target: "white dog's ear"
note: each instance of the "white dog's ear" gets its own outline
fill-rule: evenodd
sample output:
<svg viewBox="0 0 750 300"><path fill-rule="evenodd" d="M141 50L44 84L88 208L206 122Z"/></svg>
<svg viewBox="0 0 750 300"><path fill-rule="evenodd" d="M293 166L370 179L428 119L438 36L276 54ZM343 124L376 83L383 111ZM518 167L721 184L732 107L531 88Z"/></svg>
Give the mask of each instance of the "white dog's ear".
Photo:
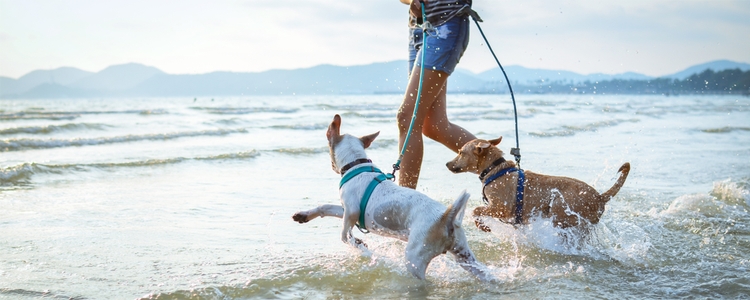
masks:
<svg viewBox="0 0 750 300"><path fill-rule="evenodd" d="M379 130L378 132L368 135L360 137L360 139L362 142L365 149L368 148L379 134Z"/></svg>
<svg viewBox="0 0 750 300"><path fill-rule="evenodd" d="M502 136L500 136L500 137L496 139L490 140L488 142L495 146L496 146L501 142L502 138Z"/></svg>
<svg viewBox="0 0 750 300"><path fill-rule="evenodd" d="M326 131L326 136L329 142L330 142L335 138L339 136L340 134L341 117L337 114L336 114L333 119L333 120L329 126L327 132Z"/></svg>

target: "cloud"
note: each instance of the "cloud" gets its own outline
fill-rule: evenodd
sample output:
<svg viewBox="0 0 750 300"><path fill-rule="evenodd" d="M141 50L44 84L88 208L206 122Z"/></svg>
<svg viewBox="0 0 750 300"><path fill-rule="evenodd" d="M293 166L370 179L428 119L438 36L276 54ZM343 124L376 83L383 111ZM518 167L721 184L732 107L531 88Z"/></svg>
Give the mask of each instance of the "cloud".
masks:
<svg viewBox="0 0 750 300"><path fill-rule="evenodd" d="M219 70L245 72L309 67L321 64L352 65L407 59L407 7L395 0L359 1L322 0L178 1L113 0L109 1L80 0L60 1L0 1L0 75L17 77L32 70L71 66L97 71L114 64L136 62L155 66L169 73L201 73ZM475 1L475 8L486 21L481 25L504 64L551 69L564 69L583 73L636 71L654 75L670 73L694 64L716 59L750 60L750 17L750 1L740 0L705 1L652 1L509 0L505 1ZM476 72L493 68L494 64L477 30L473 27L471 43L459 66Z"/></svg>
<svg viewBox="0 0 750 300"><path fill-rule="evenodd" d="M744 1L561 1L531 1L510 1L500 9L483 2L477 2L475 7L486 20L484 25L492 43L504 45L501 51L506 62L530 67L566 69L584 73L602 72L609 73L636 71L652 75L661 75L677 71L694 64L716 59L750 60L750 39L740 37L750 33L750 23L745 16L750 15L750 2ZM466 64L476 64L471 58L466 60Z"/></svg>

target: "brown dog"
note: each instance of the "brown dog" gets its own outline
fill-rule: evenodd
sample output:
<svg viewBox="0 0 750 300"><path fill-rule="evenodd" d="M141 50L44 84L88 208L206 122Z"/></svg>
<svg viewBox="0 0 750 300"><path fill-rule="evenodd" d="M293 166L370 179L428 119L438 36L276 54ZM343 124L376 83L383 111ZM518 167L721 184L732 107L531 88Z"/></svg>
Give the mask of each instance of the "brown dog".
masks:
<svg viewBox="0 0 750 300"><path fill-rule="evenodd" d="M605 209L605 205L622 187L630 170L630 163L625 163L619 168L620 175L615 184L606 193L600 194L591 186L579 180L566 177L544 175L526 171L521 202L517 206L519 176L520 172L515 170L516 162L503 160L503 151L496 147L501 141L503 137L493 140L475 139L465 144L459 151L458 156L445 165L454 173L469 172L479 174L484 185L483 192L487 206L474 208L473 213L477 227L485 231L490 231L488 227L481 223L480 216L490 216L511 224L526 223L533 214L539 214L543 217L552 219L554 225L561 228L571 227L586 224L580 220L584 219L591 224L597 224Z"/></svg>

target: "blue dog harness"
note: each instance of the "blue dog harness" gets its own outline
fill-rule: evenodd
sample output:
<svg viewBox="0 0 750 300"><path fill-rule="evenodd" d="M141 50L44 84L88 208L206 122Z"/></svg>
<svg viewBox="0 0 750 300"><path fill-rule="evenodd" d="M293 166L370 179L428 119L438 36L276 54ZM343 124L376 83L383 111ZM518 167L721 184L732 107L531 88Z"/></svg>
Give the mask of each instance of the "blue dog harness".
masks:
<svg viewBox="0 0 750 300"><path fill-rule="evenodd" d="M484 184L482 192L483 194L483 200L488 204L488 200L484 192L484 190L490 183L506 174L514 172L518 172L518 178L516 199L515 216L514 225L521 224L523 220L522 216L523 204L523 199L525 179L525 175L522 169L518 169L514 167L509 168L501 170L495 174L485 179L484 176L489 172L492 167L496 166L505 161L502 157L494 162L492 166L483 171L480 176L480 180L483 180Z"/></svg>
<svg viewBox="0 0 750 300"><path fill-rule="evenodd" d="M362 166L351 171L342 176L339 186L340 189L348 181L362 173L380 173L370 183L367 187L360 202L360 211L359 222L356 224L362 233L369 233L365 226L365 210L371 195L375 188L382 182L393 178L393 174L385 174L379 169L372 166ZM371 160L367 159L359 159L342 168L342 174L355 165L362 163L371 163Z"/></svg>

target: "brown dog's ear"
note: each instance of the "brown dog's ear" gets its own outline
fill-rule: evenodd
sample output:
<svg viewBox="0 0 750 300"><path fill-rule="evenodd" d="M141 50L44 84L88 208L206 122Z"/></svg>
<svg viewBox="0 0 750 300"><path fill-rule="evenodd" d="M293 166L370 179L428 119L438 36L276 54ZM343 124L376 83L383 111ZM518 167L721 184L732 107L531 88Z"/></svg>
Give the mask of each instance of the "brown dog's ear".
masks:
<svg viewBox="0 0 750 300"><path fill-rule="evenodd" d="M327 131L326 134L328 141L331 142L334 137L338 137L340 134L340 130L341 120L340 115L336 114L333 119L333 120L329 126Z"/></svg>
<svg viewBox="0 0 750 300"><path fill-rule="evenodd" d="M487 141L480 141L476 146L474 149L474 151L476 154L480 154L486 149L490 147L492 145Z"/></svg>
<svg viewBox="0 0 750 300"><path fill-rule="evenodd" d="M360 139L362 142L365 149L368 148L379 134L379 130L378 132L368 135L361 137Z"/></svg>
<svg viewBox="0 0 750 300"><path fill-rule="evenodd" d="M490 140L489 141L492 145L496 146L501 142L502 138L502 137L501 135L498 139Z"/></svg>

